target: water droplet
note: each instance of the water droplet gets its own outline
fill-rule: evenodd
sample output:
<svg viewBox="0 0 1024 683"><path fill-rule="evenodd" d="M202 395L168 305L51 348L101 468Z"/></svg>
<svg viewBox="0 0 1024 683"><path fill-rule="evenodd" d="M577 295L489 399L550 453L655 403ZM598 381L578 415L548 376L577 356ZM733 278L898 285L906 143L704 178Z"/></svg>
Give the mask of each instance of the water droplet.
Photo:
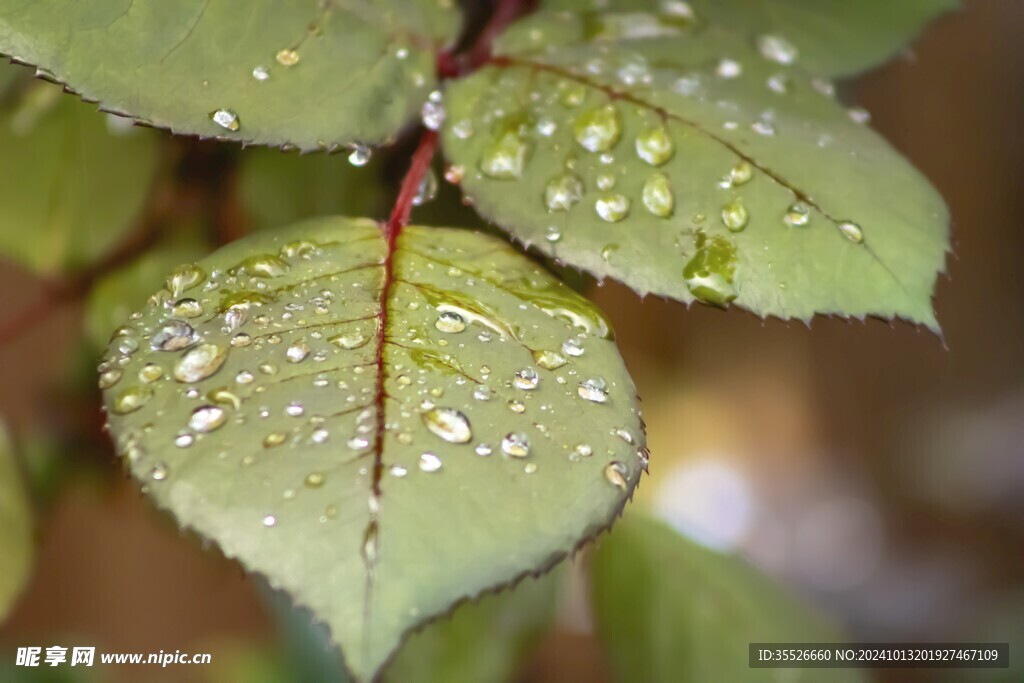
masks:
<svg viewBox="0 0 1024 683"><path fill-rule="evenodd" d="M252 74L253 78L257 80L262 82L268 80L270 76L269 70L266 66L262 65L258 65L253 68Z"/></svg>
<svg viewBox="0 0 1024 683"><path fill-rule="evenodd" d="M465 174L465 167L459 164L454 164L447 167L444 174L444 177L447 182L457 185L461 183Z"/></svg>
<svg viewBox="0 0 1024 683"><path fill-rule="evenodd" d="M346 350L351 350L359 348L368 342L370 339L359 330L348 332L331 337L328 341Z"/></svg>
<svg viewBox="0 0 1024 683"><path fill-rule="evenodd" d="M440 313L435 323L435 328L442 332L451 334L463 332L466 327L466 323L463 317L457 313L450 311L445 311Z"/></svg>
<svg viewBox="0 0 1024 683"><path fill-rule="evenodd" d="M98 384L100 389L104 390L116 385L124 373L120 370L115 368L105 371L100 374Z"/></svg>
<svg viewBox="0 0 1024 683"><path fill-rule="evenodd" d="M600 252L601 257L605 262L609 262L613 254L619 250L620 246L614 243L610 243L603 246Z"/></svg>
<svg viewBox="0 0 1024 683"><path fill-rule="evenodd" d="M717 236L709 238L702 232L698 232L696 239L697 250L684 267L683 276L688 289L698 300L711 305L724 306L736 298L737 293L733 285L733 279L736 257L735 247L725 239Z"/></svg>
<svg viewBox="0 0 1024 683"><path fill-rule="evenodd" d="M283 66L290 67L299 63L301 57L298 51L293 49L285 48L277 52L275 56L276 61Z"/></svg>
<svg viewBox="0 0 1024 683"><path fill-rule="evenodd" d="M294 363L299 363L309 356L310 350L306 344L301 342L296 342L289 346L286 352L286 357L289 362Z"/></svg>
<svg viewBox="0 0 1024 683"><path fill-rule="evenodd" d="M428 430L445 441L458 444L467 443L473 436L468 418L463 413L451 408L434 408L421 414L421 419Z"/></svg>
<svg viewBox="0 0 1024 683"><path fill-rule="evenodd" d="M534 351L533 356L536 363L541 367L548 370L553 370L563 366L567 363L567 359L560 354L554 351L542 350L544 351Z"/></svg>
<svg viewBox="0 0 1024 683"><path fill-rule="evenodd" d="M493 394L492 390L486 385L479 385L474 390L473 395L474 399L481 401L487 401L491 399Z"/></svg>
<svg viewBox="0 0 1024 683"><path fill-rule="evenodd" d="M530 445L528 437L524 434L519 432L514 432L506 435L502 441L502 451L513 457L521 458L529 456Z"/></svg>
<svg viewBox="0 0 1024 683"><path fill-rule="evenodd" d="M810 207L805 203L801 201L797 201L790 206L784 217L784 222L791 226L806 226L810 220Z"/></svg>
<svg viewBox="0 0 1024 683"><path fill-rule="evenodd" d="M674 197L670 182L667 176L661 173L654 173L646 180L642 190L642 198L645 208L653 215L663 218L669 218L674 212Z"/></svg>
<svg viewBox="0 0 1024 683"><path fill-rule="evenodd" d="M790 65L794 63L798 56L798 50L792 43L778 35L763 35L758 37L756 42L758 49L763 57L770 61L785 65Z"/></svg>
<svg viewBox="0 0 1024 683"><path fill-rule="evenodd" d="M226 411L222 408L217 406L208 405L202 406L194 410L189 420L189 427L199 433L206 433L211 432L222 426L225 422L227 417Z"/></svg>
<svg viewBox="0 0 1024 683"><path fill-rule="evenodd" d="M484 443L480 443L474 449L477 455L484 457L491 455L492 451L492 447L488 444Z"/></svg>
<svg viewBox="0 0 1024 683"><path fill-rule="evenodd" d="M871 114L865 109L861 107L855 107L848 110L848 114L851 120L860 125L865 125L869 123L871 119Z"/></svg>
<svg viewBox="0 0 1024 683"><path fill-rule="evenodd" d="M529 152L529 145L520 136L518 130L508 130L490 144L483 154L479 162L479 167L482 173L491 178L509 180L519 179L522 175Z"/></svg>
<svg viewBox="0 0 1024 683"><path fill-rule="evenodd" d="M786 74L778 73L768 77L767 84L768 88L774 92L780 94L784 94L788 92L790 80Z"/></svg>
<svg viewBox="0 0 1024 683"><path fill-rule="evenodd" d="M196 299L190 298L182 298L173 304L172 312L176 317L185 318L193 318L198 317L204 313L201 305Z"/></svg>
<svg viewBox="0 0 1024 683"><path fill-rule="evenodd" d="M421 112L421 120L423 124L427 129L435 131L440 129L446 116L446 112L441 92L436 90L431 92L426 102L422 105Z"/></svg>
<svg viewBox="0 0 1024 683"><path fill-rule="evenodd" d="M325 482L325 476L319 472L312 472L305 477L304 481L304 485L309 488L321 488Z"/></svg>
<svg viewBox="0 0 1024 683"><path fill-rule="evenodd" d="M607 193L599 196L595 203L595 210L599 217L606 221L612 223L621 221L629 215L631 201L623 195L615 193Z"/></svg>
<svg viewBox="0 0 1024 683"><path fill-rule="evenodd" d="M716 67L715 72L718 77L725 79L733 79L739 77L742 73L742 65L738 62L732 59L725 58L720 60Z"/></svg>
<svg viewBox="0 0 1024 683"><path fill-rule="evenodd" d="M539 376L535 369L531 367L526 367L515 372L513 384L517 388L523 390L533 390L537 388L540 380Z"/></svg>
<svg viewBox="0 0 1024 683"><path fill-rule="evenodd" d="M210 119L219 126L230 131L238 131L240 128L240 120L236 112L229 109L221 108L209 113Z"/></svg>
<svg viewBox="0 0 1024 683"><path fill-rule="evenodd" d="M562 350L567 356L578 357L584 355L584 350L577 340L573 339L569 339L562 343Z"/></svg>
<svg viewBox="0 0 1024 683"><path fill-rule="evenodd" d="M577 390L580 397L592 402L599 403L603 403L607 401L608 393L605 380L599 377L595 377L580 382Z"/></svg>
<svg viewBox="0 0 1024 683"><path fill-rule="evenodd" d="M575 454L581 457L590 457L593 453L593 449L589 444L583 443L577 443L573 450Z"/></svg>
<svg viewBox="0 0 1024 683"><path fill-rule="evenodd" d="M286 416L295 417L301 417L305 411L304 407L301 403L297 402L291 402L285 409Z"/></svg>
<svg viewBox="0 0 1024 683"><path fill-rule="evenodd" d="M442 466L442 462L438 456L434 453L426 452L421 455L419 461L419 467L422 471L430 473L438 471Z"/></svg>
<svg viewBox="0 0 1024 683"><path fill-rule="evenodd" d="M352 146L350 154L348 156L348 162L355 167L362 167L369 163L372 157L372 149L366 145L357 143Z"/></svg>
<svg viewBox="0 0 1024 683"><path fill-rule="evenodd" d="M170 474L170 469L165 463L159 462L154 465L150 471L149 475L151 479L158 482L166 480Z"/></svg>
<svg viewBox="0 0 1024 683"><path fill-rule="evenodd" d="M263 446L266 448L271 448L279 446L284 443L287 438L287 434L280 432L273 432L266 436L263 441Z"/></svg>
<svg viewBox="0 0 1024 683"><path fill-rule="evenodd" d="M605 152L611 150L617 143L621 134L622 122L618 111L612 104L605 104L588 110L579 116L574 123L574 133L576 141L584 148L591 152Z"/></svg>
<svg viewBox="0 0 1024 683"><path fill-rule="evenodd" d="M726 186L740 186L746 184L752 178L753 170L751 165L745 161L741 161L734 166L730 171L728 177L729 184Z"/></svg>
<svg viewBox="0 0 1024 683"><path fill-rule="evenodd" d="M560 241L562 237L562 234L560 230L557 226L551 225L546 228L544 236L546 241L553 243Z"/></svg>
<svg viewBox="0 0 1024 683"><path fill-rule="evenodd" d="M112 413L119 415L123 415L131 413L143 407L153 396L153 392L151 388L134 386L126 389L115 397L112 407Z"/></svg>
<svg viewBox="0 0 1024 683"><path fill-rule="evenodd" d="M596 184L599 190L608 191L614 188L616 181L615 175L611 173L600 173L596 179Z"/></svg>
<svg viewBox="0 0 1024 683"><path fill-rule="evenodd" d="M391 475L397 478L402 478L406 476L408 472L406 468L398 465L395 465L390 468Z"/></svg>
<svg viewBox="0 0 1024 683"><path fill-rule="evenodd" d="M265 527L270 528L276 526L277 520L275 516L268 514L263 518L262 522Z"/></svg>
<svg viewBox="0 0 1024 683"><path fill-rule="evenodd" d="M538 467L537 463L531 463L527 463L524 467L524 473L528 474L532 474L538 472Z"/></svg>
<svg viewBox="0 0 1024 683"><path fill-rule="evenodd" d="M848 221L844 221L839 223L837 227L842 235L852 242L858 244L863 243L864 239L863 231L858 224Z"/></svg>
<svg viewBox="0 0 1024 683"><path fill-rule="evenodd" d="M518 399L512 399L507 402L508 408L513 412L517 414L522 414L526 409L525 403Z"/></svg>
<svg viewBox="0 0 1024 683"><path fill-rule="evenodd" d="M162 351L178 351L193 345L199 341L199 337L192 326L182 321L172 320L157 332L151 340L151 349Z"/></svg>
<svg viewBox="0 0 1024 683"><path fill-rule="evenodd" d="M751 125L751 129L757 134L768 137L776 135L776 130L774 124L770 121L761 119L755 122Z"/></svg>
<svg viewBox="0 0 1024 683"><path fill-rule="evenodd" d="M660 166L667 162L674 154L674 145L667 131L663 126L646 130L636 138L636 150L639 157L647 163L653 166Z"/></svg>
<svg viewBox="0 0 1024 683"><path fill-rule="evenodd" d="M463 119L452 125L452 130L458 139L467 139L474 134L474 127L471 119Z"/></svg>
<svg viewBox="0 0 1024 683"><path fill-rule="evenodd" d="M604 475L607 481L616 487L622 490L626 490L628 485L627 480L628 471L625 465L618 461L611 461L604 469Z"/></svg>
<svg viewBox="0 0 1024 683"><path fill-rule="evenodd" d="M584 192L583 182L575 175L567 172L552 178L545 187L544 202L549 211L567 211L582 199Z"/></svg>
<svg viewBox="0 0 1024 683"><path fill-rule="evenodd" d="M731 231L736 232L740 232L747 226L749 219L749 213L741 199L737 199L723 206L721 215L723 224Z"/></svg>
<svg viewBox="0 0 1024 683"><path fill-rule="evenodd" d="M198 382L211 376L217 372L227 358L227 351L215 344L203 344L188 351L176 364L174 370L174 376L179 382L188 383Z"/></svg>
<svg viewBox="0 0 1024 683"><path fill-rule="evenodd" d="M245 276L264 278L275 278L286 274L290 268L288 262L276 255L265 254L248 257L230 269L229 274L236 276Z"/></svg>
<svg viewBox="0 0 1024 683"><path fill-rule="evenodd" d="M186 291L202 283L206 278L206 274L203 269L195 265L184 265L178 267L172 271L166 282L166 286L174 298L179 297Z"/></svg>

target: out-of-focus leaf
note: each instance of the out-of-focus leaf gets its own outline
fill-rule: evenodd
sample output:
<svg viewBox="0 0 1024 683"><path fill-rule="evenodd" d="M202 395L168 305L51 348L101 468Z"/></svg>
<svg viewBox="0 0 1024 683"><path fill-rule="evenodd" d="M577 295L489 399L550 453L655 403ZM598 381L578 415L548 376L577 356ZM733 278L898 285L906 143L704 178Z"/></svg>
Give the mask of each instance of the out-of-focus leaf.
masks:
<svg viewBox="0 0 1024 683"><path fill-rule="evenodd" d="M12 446L8 440L2 424L0 427L0 623L6 617L28 579L33 553L31 508L22 477L16 462Z"/></svg>
<svg viewBox="0 0 1024 683"><path fill-rule="evenodd" d="M367 167L356 167L347 162L344 155L302 155L271 149L254 148L242 151L239 169L239 192L253 229L278 228L305 219L329 215L381 215L386 185L375 162L370 160Z"/></svg>
<svg viewBox="0 0 1024 683"><path fill-rule="evenodd" d="M444 139L447 156L462 172L462 187L480 212L522 241L599 277L612 276L640 292L723 306L731 303L759 314L806 320L816 313L855 316L900 317L937 328L930 298L948 246L948 213L941 198L925 179L881 138L835 101L830 84L814 79L795 65L764 57L749 38L721 25L679 21L650 23L612 11L605 13L541 12L512 30L503 53L493 64L448 87Z"/></svg>
<svg viewBox="0 0 1024 683"><path fill-rule="evenodd" d="M177 270L145 311L113 340L100 368L112 431L134 474L147 482L150 497L177 517L180 524L216 541L227 554L262 574L329 625L356 679L372 678L410 628L451 608L452 604L550 566L614 519L640 476L644 438L633 388L601 312L500 240L462 230L406 228L388 262L387 241L374 221L335 218L313 221L234 242L193 267Z"/></svg>
<svg viewBox="0 0 1024 683"><path fill-rule="evenodd" d="M131 226L148 193L158 157L158 137L151 131L118 125L117 121L97 112L93 106L62 96L59 86L35 81L23 95L0 109L0 257L9 258L35 270L47 272L88 264L111 248ZM4 65L3 71L15 68Z"/></svg>
<svg viewBox="0 0 1024 683"><path fill-rule="evenodd" d="M834 627L737 558L696 545L662 523L638 514L629 514L617 524L613 533L599 544L592 558L592 598L598 630L616 680L625 683L675 683L682 681L774 682L779 680L780 670L748 667L748 644L752 642L841 642ZM812 682L863 683L866 679L856 670L786 669L785 681Z"/></svg>
<svg viewBox="0 0 1024 683"><path fill-rule="evenodd" d="M447 0L394 0L326 2L315 0L232 2L224 0L121 0L67 4L64 0L0 1L0 51L21 62L37 65L88 100L100 102L103 108L181 133L312 150L357 142L376 143L390 138L424 102L435 81L434 53L453 40L458 28L458 12Z"/></svg>
<svg viewBox="0 0 1024 683"><path fill-rule="evenodd" d="M830 77L840 77L857 73L887 60L913 40L926 24L939 16L960 6L958 0L774 0L751 3L747 0L690 0L686 3L667 0L544 0L542 7L547 10L579 13L591 21L594 32L612 31L623 37L630 29L647 33L666 33L688 23L724 27L743 37L751 44L770 52L781 38L796 49L792 58L804 71Z"/></svg>

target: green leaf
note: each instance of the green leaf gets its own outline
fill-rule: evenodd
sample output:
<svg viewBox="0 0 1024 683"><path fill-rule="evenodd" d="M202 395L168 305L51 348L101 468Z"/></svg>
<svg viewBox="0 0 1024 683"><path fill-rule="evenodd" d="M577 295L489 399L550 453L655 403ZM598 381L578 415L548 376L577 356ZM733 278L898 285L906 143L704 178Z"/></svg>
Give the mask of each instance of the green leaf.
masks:
<svg viewBox="0 0 1024 683"><path fill-rule="evenodd" d="M476 602L460 606L451 617L434 623L410 637L386 671L385 680L394 683L436 683L444 681L482 683L508 683L513 680L524 658L553 623L556 609L557 581L563 578L561 571L536 579L528 578L511 590L495 595L488 595Z"/></svg>
<svg viewBox="0 0 1024 683"><path fill-rule="evenodd" d="M462 188L482 214L541 251L598 276L616 278L640 292L717 305L734 304L758 314L807 320L814 314L897 316L936 328L930 297L948 245L948 213L939 195L911 165L835 100L828 84L811 78L797 67L765 60L746 38L716 24L692 28L668 24L671 35L603 41L593 35L595 16L550 12L532 17L508 39L513 52L448 88L444 143L449 160L463 169ZM555 40L554 48L540 52L527 45L535 36L538 46Z"/></svg>
<svg viewBox="0 0 1024 683"><path fill-rule="evenodd" d="M100 367L112 432L134 475L147 482L149 495L186 527L216 541L225 553L264 575L329 625L356 679L372 679L410 628L450 609L455 602L550 567L578 544L606 526L621 509L641 473L643 433L633 388L600 311L501 241L462 230L405 228L389 261L387 241L375 222L331 217L234 242L196 265L178 268L148 307L115 337Z"/></svg>
<svg viewBox="0 0 1024 683"><path fill-rule="evenodd" d="M797 49L794 58L805 71L831 77L849 76L888 60L916 36L925 24L960 6L959 0L856 0L775 0L752 3L746 0L692 0L688 2L620 0L599 3L592 0L544 0L543 9L553 11L570 11L581 14L589 21L595 34L615 31L620 36L631 28L638 32L668 32L689 23L727 28L746 39L749 43L771 53L781 44L775 39L780 38Z"/></svg>
<svg viewBox="0 0 1024 683"><path fill-rule="evenodd" d="M158 138L150 131L121 125L123 120L97 114L95 107L63 97L58 86L36 81L20 98L0 109L0 146L3 162L0 180L0 254L35 270L47 272L82 266L104 254L130 229L147 196L158 159Z"/></svg>
<svg viewBox="0 0 1024 683"><path fill-rule="evenodd" d="M6 617L19 595L29 576L33 552L32 529L32 514L28 498L12 447L0 424L0 623Z"/></svg>
<svg viewBox="0 0 1024 683"><path fill-rule="evenodd" d="M679 681L778 681L780 670L748 668L748 644L752 642L841 642L836 629L740 560L694 544L660 522L638 514L627 515L598 546L592 558L592 596L597 628L617 681L633 683L675 683ZM865 681L859 672L849 670L786 670L786 681L831 681L849 683Z"/></svg>
<svg viewBox="0 0 1024 683"><path fill-rule="evenodd" d="M302 155L271 149L253 148L242 151L239 166L239 191L252 229L278 228L301 220L327 215L377 215L384 213L383 204L384 190L387 186L377 165L371 160L366 168L352 166L342 155Z"/></svg>
<svg viewBox="0 0 1024 683"><path fill-rule="evenodd" d="M175 132L258 144L293 145L306 151L356 142L377 143L392 137L420 106L435 83L434 53L452 41L458 28L458 14L449 0L395 0L343 2L257 0L243 5L222 0L116 0L111 2L67 4L61 0L0 0L0 50L18 61L39 66L87 100L100 102L102 107Z"/></svg>

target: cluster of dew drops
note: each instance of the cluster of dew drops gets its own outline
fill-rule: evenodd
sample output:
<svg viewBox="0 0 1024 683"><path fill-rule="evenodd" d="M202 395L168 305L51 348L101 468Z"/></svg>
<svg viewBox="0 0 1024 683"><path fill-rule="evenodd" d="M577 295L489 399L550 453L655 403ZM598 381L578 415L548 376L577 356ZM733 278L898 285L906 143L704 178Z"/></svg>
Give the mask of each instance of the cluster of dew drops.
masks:
<svg viewBox="0 0 1024 683"><path fill-rule="evenodd" d="M220 387L202 395L196 384L216 374L225 363L229 349L205 339L190 321L204 316L203 304L188 293L205 282L205 291L217 290L223 273L215 271L209 275L197 264L178 267L167 280L166 288L152 297L150 304L162 313L154 327L142 323L143 313L132 313L130 324L114 331L110 352L100 365L99 388L115 391L109 404L112 415L125 416L140 410L154 398L156 382L172 378L184 386L185 397L205 400L187 417L187 426L173 437L177 448L190 448L199 436L217 431L230 420L232 407L237 412L243 401L230 387ZM289 258L308 259L318 254L321 246L305 240L286 244L278 254L253 255L227 271L226 283L240 284L242 276L249 276L257 289L225 293L218 309L221 333L230 334L230 348L283 343L276 333L255 338L243 327L250 320L262 329L271 325L268 306L277 300L259 289L266 289L266 281L289 272ZM585 354L585 332L565 340L559 351L545 350L532 353L537 367L527 366L515 372L508 385L524 392L536 391L542 380L537 368L552 371ZM467 444L474 438L469 420L463 412L425 400L419 405L423 425L437 437L451 444ZM499 327L471 311L440 305L434 327L447 336L463 334L472 323L484 322L477 335L480 341L491 341ZM353 452L364 453L372 446L377 417L372 409L363 407L356 417L355 432L345 445ZM166 369L160 362L146 362L136 371L138 382L119 388L135 353L140 349L140 340L155 352L175 353L173 365ZM312 349L303 337L283 347L283 362L294 364L327 360L328 352ZM336 294L324 288L305 304L286 303L280 318L287 321L304 308L325 316ZM527 460L532 448L528 434L516 431L504 435L498 447L506 457ZM576 391L580 399L599 404L607 402L610 393L603 377L589 377L579 382ZM326 341L338 350L353 350L365 346L373 336L359 329L333 335ZM118 446L131 463L139 461L144 454L140 432L132 428L122 434ZM628 487L628 467L614 459L604 467L605 480L623 491ZM320 416L311 416L311 444L327 444L330 435ZM436 453L423 452L417 465L425 473L438 472L444 463ZM148 475L153 482L164 482L172 475L170 466L162 460L151 467ZM573 462L591 456L595 450L583 441L572 448L568 458ZM287 443L289 434L276 430L262 440L267 450ZM327 478L323 472L309 472L303 485L314 490L323 486ZM471 394L476 401L490 401L496 393L483 383ZM241 369L233 379L240 387L255 383L255 373ZM306 409L300 401L292 401L284 408L288 417L303 417ZM612 429L610 433L632 447L637 442L630 429ZM261 375L276 375L279 367L268 358L257 367ZM329 373L317 373L312 382L317 388L330 386ZM496 449L481 441L472 450L485 458ZM511 412L520 413L526 409L524 401L512 399L507 403ZM388 470L395 479L405 477L409 471L398 464ZM409 386L414 381L405 373L396 377L399 387ZM524 465L524 472L534 474L539 466L531 460ZM411 434L399 431L396 438L402 443L411 443ZM277 517L269 514L262 519L265 526L276 526ZM329 505L321 521L333 518L338 511ZM255 463L255 454L244 455L241 465ZM637 455L646 466L646 449L640 449ZM259 408L261 419L270 416L268 408ZM318 341L324 333L314 330L310 337ZM349 388L345 380L338 380L338 388ZM359 375L365 369L357 365L352 371ZM354 404L357 396L349 395L345 400ZM484 366L479 369L485 376L491 372ZM430 391L433 398L444 393Z"/></svg>

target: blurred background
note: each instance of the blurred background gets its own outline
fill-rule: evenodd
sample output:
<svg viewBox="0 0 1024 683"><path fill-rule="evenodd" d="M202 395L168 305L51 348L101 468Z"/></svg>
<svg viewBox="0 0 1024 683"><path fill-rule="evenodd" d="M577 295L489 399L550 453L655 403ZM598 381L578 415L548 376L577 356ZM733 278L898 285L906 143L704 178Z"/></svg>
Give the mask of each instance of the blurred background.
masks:
<svg viewBox="0 0 1024 683"><path fill-rule="evenodd" d="M854 641L996 640L1024 645L1024 285L1021 177L1024 171L1024 52L1024 3L968 0L963 11L939 20L903 58L852 83L845 96L870 110L874 126L935 183L952 210L954 248L935 298L944 338L901 324L816 319L811 327L647 298L642 304L625 288L610 282L589 292L614 322L622 351L642 396L651 454L651 475L642 480L636 502L702 545L741 556L834 618ZM94 303L64 292L59 305L45 305L47 281L4 261L0 266L0 321L16 320L23 329L2 339L0 413L26 461L39 495L38 556L29 587L0 631L0 652L73 634L113 651L214 651L215 666L145 672L145 681L242 681L240 671L263 665L280 638L255 580L156 513L122 472L99 428L92 365L107 329ZM196 217L173 227L174 263L212 243L302 215L354 207L381 216L371 189L339 208L335 191L352 171L338 156L302 159L274 152L225 150L196 143L178 143L193 183L177 200L194 203ZM557 622L524 664L516 680L534 683L598 683L611 680L580 585L562 592ZM1023 680L1019 661L1014 670L990 672L878 671L879 681ZM110 293L168 268L126 259L134 271L105 286ZM466 216L446 216L437 202L419 208L413 220L461 222ZM142 681L132 666L92 671L103 680ZM232 193L235 201L208 212L210 186ZM390 175L398 161L381 156L370 166ZM1 183L18 182L18 170L6 166ZM124 130L111 122L109 135L157 135Z"/></svg>

